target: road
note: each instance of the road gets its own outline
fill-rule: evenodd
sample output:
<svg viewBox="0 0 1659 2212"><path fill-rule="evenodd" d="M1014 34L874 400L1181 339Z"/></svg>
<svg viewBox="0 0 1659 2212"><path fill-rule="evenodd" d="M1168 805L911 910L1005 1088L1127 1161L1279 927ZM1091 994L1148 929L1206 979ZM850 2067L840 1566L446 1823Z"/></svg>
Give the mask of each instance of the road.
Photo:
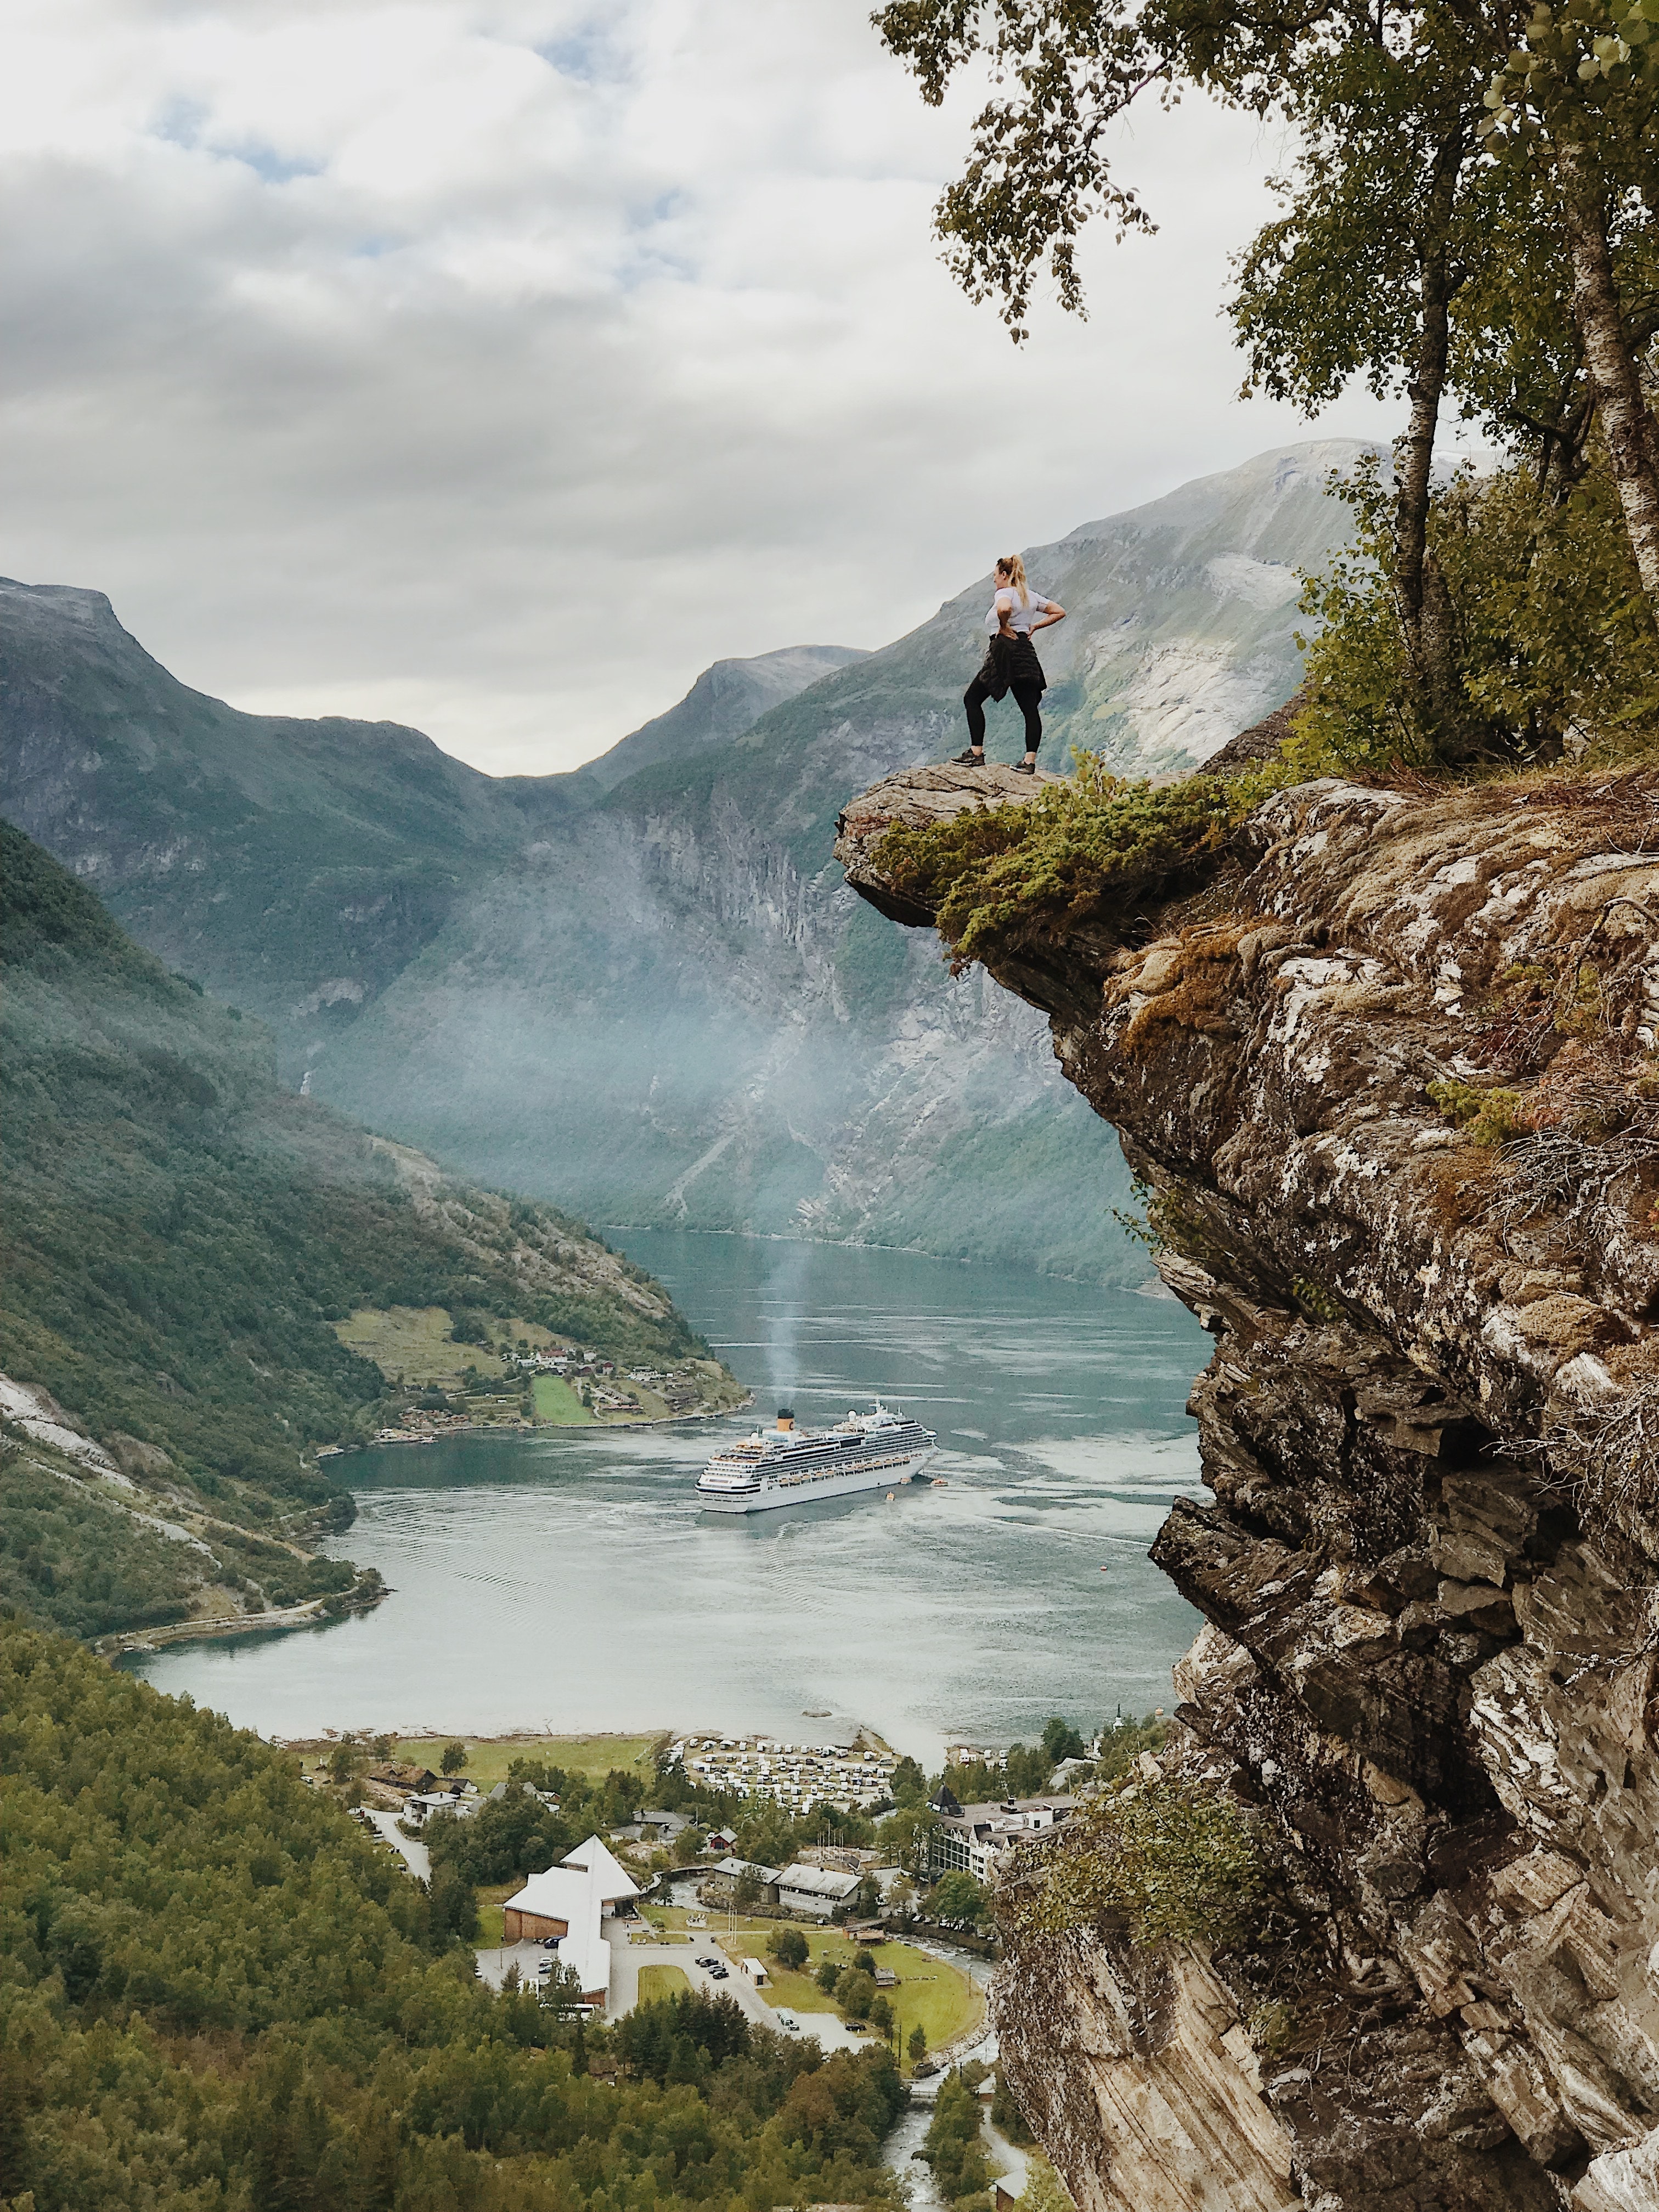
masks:
<svg viewBox="0 0 1659 2212"><path fill-rule="evenodd" d="M621 1929L611 1935L613 1961L609 2018L619 2019L637 2002L639 1970L649 1964L672 1965L684 1972L692 1987L710 1995L729 1994L750 2019L771 2031L779 2031L778 2017L764 1995L734 1961L729 1963L727 1978L720 1981L695 1962L697 1956L722 1956L718 1935L704 1930L695 1931L693 1942L629 1943ZM825 2050L867 2048L871 2037L853 2034L834 2014L800 2012L798 2015L803 2036L816 2037Z"/></svg>
<svg viewBox="0 0 1659 2212"><path fill-rule="evenodd" d="M672 1966L682 1972L691 1987L707 1995L730 1995L747 2016L768 2030L781 2032L779 2016L761 1990L732 1960L723 1980L696 1963L698 1956L722 1956L718 1933L696 1929L691 1942L632 1942L625 1923L615 1919L605 1924L612 1957L605 2018L613 2022L625 2016L638 2003L640 1970L649 1965ZM532 1984L546 1954L540 1943L525 1942L477 1952L477 1972L490 1986L500 1988L514 1965L523 1983ZM840 2050L856 2051L872 2047L872 2034L854 2033L834 2012L796 2011L801 2037L816 2039L826 2052ZM970 2050L950 2049L945 2065L969 2055L994 2061L995 2038L988 2032L970 2040ZM945 2075L941 2074L914 2083L913 2094L920 2103L931 2104ZM416 1866L412 1853L426 1859L425 1847L393 1837L416 1871L425 1879L425 1866ZM1006 2145L1007 2161L1018 2172L1021 2154Z"/></svg>
<svg viewBox="0 0 1659 2212"><path fill-rule="evenodd" d="M398 1829L398 1814L394 1812L367 1808L370 1821L380 1834L398 1851L415 1876L423 1883L430 1881L430 1853L424 1844L404 1837Z"/></svg>

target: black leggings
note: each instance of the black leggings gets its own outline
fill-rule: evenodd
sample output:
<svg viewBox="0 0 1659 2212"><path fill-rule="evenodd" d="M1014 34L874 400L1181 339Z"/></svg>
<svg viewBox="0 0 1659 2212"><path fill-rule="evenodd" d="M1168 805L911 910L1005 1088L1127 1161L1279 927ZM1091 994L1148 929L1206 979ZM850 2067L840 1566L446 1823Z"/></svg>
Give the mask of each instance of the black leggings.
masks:
<svg viewBox="0 0 1659 2212"><path fill-rule="evenodd" d="M1043 686L1032 682L1018 681L1011 685L1012 695L1024 717L1026 750L1035 755L1041 744L1042 729L1040 706ZM984 702L994 695L977 675L963 696L972 746L982 749L986 734Z"/></svg>

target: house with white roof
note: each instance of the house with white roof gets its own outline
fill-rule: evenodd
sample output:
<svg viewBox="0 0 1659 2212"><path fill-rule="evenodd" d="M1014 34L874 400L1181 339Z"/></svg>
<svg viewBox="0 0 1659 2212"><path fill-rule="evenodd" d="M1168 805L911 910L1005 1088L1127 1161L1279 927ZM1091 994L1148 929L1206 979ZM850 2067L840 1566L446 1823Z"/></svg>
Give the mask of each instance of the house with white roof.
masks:
<svg viewBox="0 0 1659 2212"><path fill-rule="evenodd" d="M559 1865L532 1876L503 1906L504 1943L556 1939L556 1954L560 1965L573 1970L585 2002L604 2006L609 1991L611 1954L603 1924L620 1904L631 1902L641 1892L599 1836L592 1836Z"/></svg>
<svg viewBox="0 0 1659 2212"><path fill-rule="evenodd" d="M697 1894L706 1902L735 1898L738 1883L747 1875L753 1878L757 1885L756 1903L777 1903L777 1885L780 1876L779 1869L729 1856L720 1861L709 1872Z"/></svg>
<svg viewBox="0 0 1659 2212"><path fill-rule="evenodd" d="M857 1875L798 1863L781 1870L776 1877L778 1902L786 1910L808 1917L828 1921L854 1896L861 1883Z"/></svg>

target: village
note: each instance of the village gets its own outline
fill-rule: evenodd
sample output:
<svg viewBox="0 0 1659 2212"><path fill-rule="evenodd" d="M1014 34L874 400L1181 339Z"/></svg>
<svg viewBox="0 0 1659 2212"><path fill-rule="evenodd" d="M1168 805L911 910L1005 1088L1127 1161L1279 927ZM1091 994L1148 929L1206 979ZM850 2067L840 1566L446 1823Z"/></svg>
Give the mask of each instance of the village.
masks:
<svg viewBox="0 0 1659 2212"><path fill-rule="evenodd" d="M687 1773L712 1790L764 1798L796 1811L820 1800L860 1811L890 1798L898 1755L865 1730L849 1746L780 1742L768 1737L687 1736L673 1743L671 1756L683 1762Z"/></svg>
<svg viewBox="0 0 1659 2212"><path fill-rule="evenodd" d="M873 2036L889 2040L915 2087L923 2089L985 2040L987 1961L940 1941L916 1919L916 1882L876 1849L805 1845L788 1867L769 1868L738 1858L732 1828L695 1832L684 1812L644 1806L623 1822L590 1834L552 1866L478 1892L477 1973L492 1985L531 1988L566 2013L616 2023L639 2004L684 1990L729 1995L756 2023L787 2036L814 2036L826 2050L864 2048ZM424 1883L432 1880L436 1824L477 1821L489 1808L522 1792L556 1814L559 1796L504 1772L525 1740L464 1746L346 1735L294 1748L311 1786L342 1792L355 1820ZM851 1747L784 1744L769 1738L690 1734L668 1747L713 1772L744 1777L746 1793L782 1803L811 1777L813 1796L848 1807L879 1801L896 1760L880 1740L862 1733ZM592 1759L661 1756L663 1738L646 1742L596 1740ZM558 1747L567 1758L581 1740Z"/></svg>
<svg viewBox="0 0 1659 2212"><path fill-rule="evenodd" d="M749 1401L743 1389L713 1357L685 1357L666 1364L627 1364L623 1355L575 1341L537 1322L439 1308L359 1308L333 1324L341 1344L378 1365L387 1385L379 1425L365 1443L403 1447L429 1444L477 1431L526 1433L544 1428L644 1425L704 1418L733 1410ZM318 1452L319 1460L362 1447L335 1444Z"/></svg>

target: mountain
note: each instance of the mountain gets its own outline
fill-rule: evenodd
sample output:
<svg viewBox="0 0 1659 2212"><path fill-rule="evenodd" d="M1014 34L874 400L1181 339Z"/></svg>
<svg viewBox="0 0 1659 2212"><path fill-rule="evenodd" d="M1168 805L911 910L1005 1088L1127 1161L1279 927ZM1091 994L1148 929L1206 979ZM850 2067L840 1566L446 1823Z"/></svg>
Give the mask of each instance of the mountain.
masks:
<svg viewBox="0 0 1659 2212"><path fill-rule="evenodd" d="M177 966L272 1021L289 1079L478 1175L606 1220L843 1237L1135 1281L1145 1268L1111 1216L1127 1182L1111 1135L1059 1079L1042 1022L978 973L951 981L930 946L885 932L845 890L831 856L835 818L848 793L961 743L960 695L979 657L989 580L981 579L903 640L834 668L727 737L727 678L572 776L488 780L392 726L246 718L173 684L92 594L0 588L0 719L15 818L103 893L135 933ZM1070 611L1041 642L1050 676L1045 763L1084 743L1132 769L1188 766L1283 701L1298 681L1295 570L1319 567L1349 522L1324 485L1367 448L1329 441L1273 453L1025 554L1033 582ZM1007 706L993 710L992 756L1015 750ZM803 675L821 648L780 657Z"/></svg>
<svg viewBox="0 0 1659 2212"><path fill-rule="evenodd" d="M100 892L120 921L159 956L271 1023L291 1073L306 1036L345 1027L441 928L466 892L537 837L576 819L616 775L602 761L575 775L493 779L447 756L421 732L395 724L246 714L180 684L125 630L102 592L0 579L0 722L9 817ZM619 743L607 760L655 761L670 744L702 744L743 730L760 712L854 655L848 648L800 647L709 670L677 709Z"/></svg>
<svg viewBox="0 0 1659 2212"><path fill-rule="evenodd" d="M0 1405L8 1423L0 1468L9 1540L0 1558L0 1598L82 1634L190 1616L230 1619L349 1589L353 1570L309 1557L303 1539L350 1511L319 1464L319 1448L362 1437L397 1403L380 1368L358 1351L365 1321L403 1310L466 1322L467 1360L485 1375L502 1370L486 1346L522 1329L551 1330L627 1361L696 1363L704 1396L724 1404L739 1395L659 1286L563 1215L468 1185L278 1084L270 1033L167 971L123 933L92 894L11 825L0 823L0 1128L6 1196L0 1287ZM516 1379L501 1412L518 1417Z"/></svg>
<svg viewBox="0 0 1659 2212"><path fill-rule="evenodd" d="M665 714L650 720L577 773L585 783L605 792L638 771L662 761L682 758L709 744L741 735L765 714L830 673L866 656L860 648L798 646L747 659L718 660L702 673L685 696Z"/></svg>

